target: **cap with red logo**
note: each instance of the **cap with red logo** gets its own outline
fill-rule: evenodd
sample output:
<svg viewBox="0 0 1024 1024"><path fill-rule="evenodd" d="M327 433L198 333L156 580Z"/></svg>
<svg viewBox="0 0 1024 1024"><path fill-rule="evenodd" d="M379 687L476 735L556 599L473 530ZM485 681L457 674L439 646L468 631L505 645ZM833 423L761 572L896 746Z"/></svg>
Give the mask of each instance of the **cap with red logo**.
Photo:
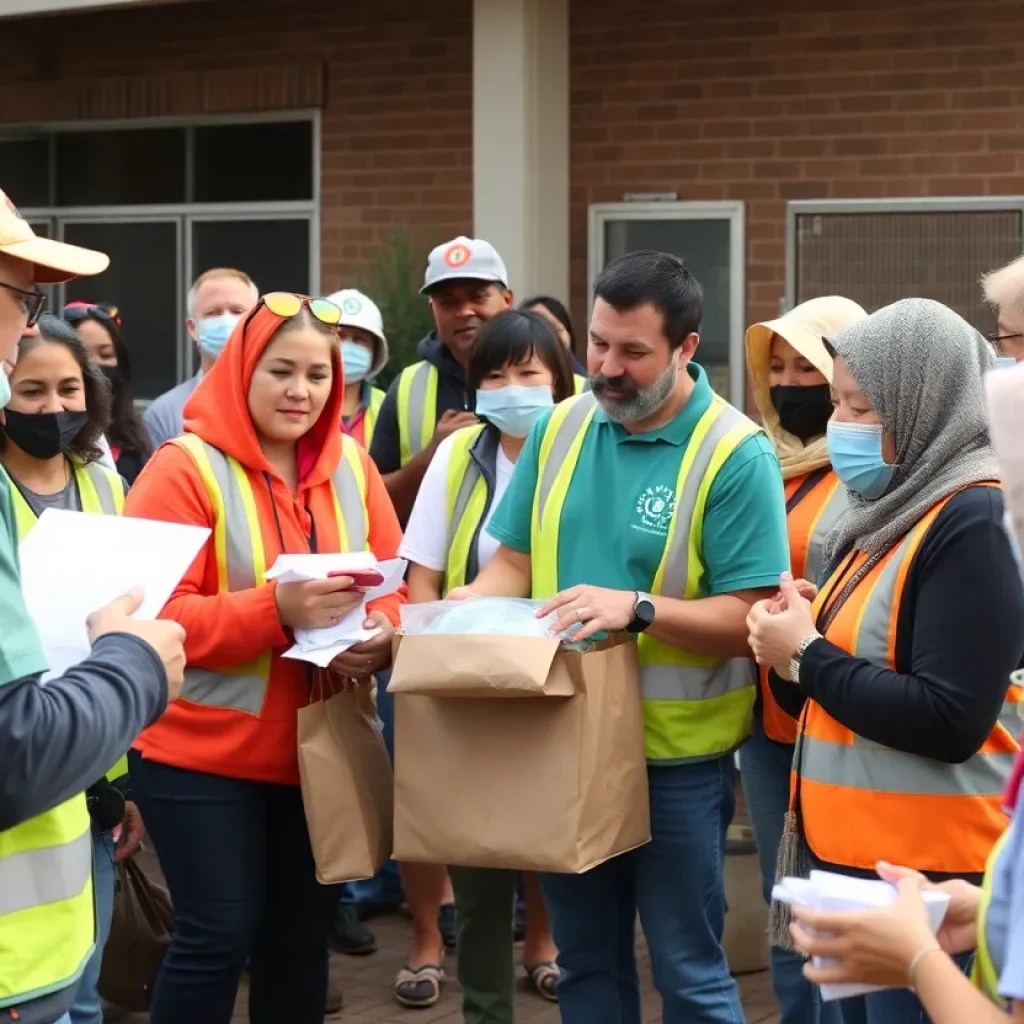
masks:
<svg viewBox="0 0 1024 1024"><path fill-rule="evenodd" d="M428 258L424 283L420 294L426 294L445 282L457 280L477 280L508 285L507 269L496 249L487 241L460 236L434 248Z"/></svg>
<svg viewBox="0 0 1024 1024"><path fill-rule="evenodd" d="M19 259L35 266L35 283L40 284L61 283L80 276L92 276L102 273L109 265L109 257L103 253L54 240L37 236L6 194L0 190L0 253Z"/></svg>

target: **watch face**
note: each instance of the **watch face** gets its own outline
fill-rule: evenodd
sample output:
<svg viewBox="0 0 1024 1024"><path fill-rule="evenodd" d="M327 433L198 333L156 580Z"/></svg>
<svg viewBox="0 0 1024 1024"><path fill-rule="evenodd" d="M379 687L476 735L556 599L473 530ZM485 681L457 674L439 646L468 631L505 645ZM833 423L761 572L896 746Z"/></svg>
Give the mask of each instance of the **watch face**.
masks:
<svg viewBox="0 0 1024 1024"><path fill-rule="evenodd" d="M634 607L634 616L648 625L652 624L654 620L654 607L653 603L649 598L641 597L636 603Z"/></svg>

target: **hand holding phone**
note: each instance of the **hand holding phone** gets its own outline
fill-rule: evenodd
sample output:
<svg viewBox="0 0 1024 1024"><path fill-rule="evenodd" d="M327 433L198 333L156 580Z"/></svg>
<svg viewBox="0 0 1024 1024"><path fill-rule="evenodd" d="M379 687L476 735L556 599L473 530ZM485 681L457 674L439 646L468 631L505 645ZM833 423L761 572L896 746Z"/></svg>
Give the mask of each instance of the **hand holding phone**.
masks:
<svg viewBox="0 0 1024 1024"><path fill-rule="evenodd" d="M364 570L343 570L328 572L328 579L346 577L352 580L349 589L377 587L384 582L384 575L374 568Z"/></svg>

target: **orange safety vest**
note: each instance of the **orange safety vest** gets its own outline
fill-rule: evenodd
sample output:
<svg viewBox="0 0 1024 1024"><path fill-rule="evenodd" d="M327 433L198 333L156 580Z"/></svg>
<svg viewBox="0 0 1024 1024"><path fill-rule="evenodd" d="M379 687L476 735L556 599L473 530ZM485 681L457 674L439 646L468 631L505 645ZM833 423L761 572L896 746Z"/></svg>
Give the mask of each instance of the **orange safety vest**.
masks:
<svg viewBox="0 0 1024 1024"><path fill-rule="evenodd" d="M815 584L824 568L822 553L825 537L846 507L846 491L830 466L821 470L795 477L786 482L785 493L787 513L787 526L791 559L791 571L795 579L804 578ZM760 669L762 723L766 737L778 743L795 744L799 723L779 706L772 693L768 679L768 669L763 665Z"/></svg>
<svg viewBox="0 0 1024 1024"><path fill-rule="evenodd" d="M963 764L947 764L889 748L855 734L813 701L808 701L801 722L794 784L799 801L804 834L811 852L823 862L869 870L881 858L922 871L962 874L983 873L990 851L1008 824L1002 798L1019 745L1016 739L1017 711L1024 689L1010 683L1001 716L980 750ZM936 504L899 543L889 550L856 586L824 634L829 641L854 656L896 672L908 667L896 664L895 646L904 587L917 551L950 496ZM854 552L831 576L814 603L815 614L828 609L854 574L869 560L863 552Z"/></svg>

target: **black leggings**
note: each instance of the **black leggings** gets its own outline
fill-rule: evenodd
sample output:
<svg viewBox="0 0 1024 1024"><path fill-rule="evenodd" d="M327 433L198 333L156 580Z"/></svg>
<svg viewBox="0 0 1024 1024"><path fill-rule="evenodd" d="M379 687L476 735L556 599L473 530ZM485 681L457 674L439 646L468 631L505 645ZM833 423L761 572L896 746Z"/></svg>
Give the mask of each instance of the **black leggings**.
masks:
<svg viewBox="0 0 1024 1024"><path fill-rule="evenodd" d="M322 1024L325 1012L328 962L327 937L338 901L338 887L318 884L299 787L253 782L179 769L144 759L134 750L129 757L133 789L169 887L174 907L174 937L158 978L149 1019L152 1024L230 1024L241 974L248 958L251 974L249 1013L251 1024Z"/></svg>

